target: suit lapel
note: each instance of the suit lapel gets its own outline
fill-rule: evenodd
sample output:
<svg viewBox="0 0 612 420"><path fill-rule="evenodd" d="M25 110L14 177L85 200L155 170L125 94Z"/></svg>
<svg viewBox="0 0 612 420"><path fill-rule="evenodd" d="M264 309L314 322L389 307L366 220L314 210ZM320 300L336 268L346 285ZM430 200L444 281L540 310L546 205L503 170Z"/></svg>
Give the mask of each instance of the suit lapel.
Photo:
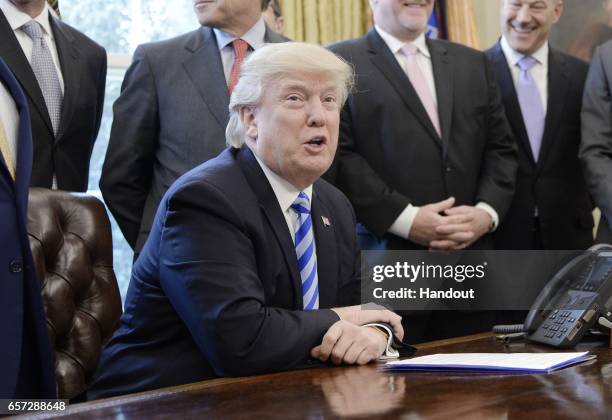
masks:
<svg viewBox="0 0 612 420"><path fill-rule="evenodd" d="M427 44L430 52L437 96L438 110L442 135L442 141L445 158L450 138L453 107L453 94L454 86L453 82L454 78L452 57L444 46L440 43L427 39Z"/></svg>
<svg viewBox="0 0 612 420"><path fill-rule="evenodd" d="M22 86L25 93L29 96L37 111L41 116L52 136L53 136L53 130L44 99L36 78L26 57L23 52L19 43L13 31L1 10L0 12L0 37L2 40L0 43L0 55L11 69L13 73ZM29 112L36 112L32 108Z"/></svg>
<svg viewBox="0 0 612 420"><path fill-rule="evenodd" d="M332 307L337 300L337 281L338 253L334 225L334 221L328 208L322 197L318 192L318 184L315 182L313 190L312 209L311 214L316 246L317 264L317 268L319 291L319 307L323 308L328 307Z"/></svg>
<svg viewBox="0 0 612 420"><path fill-rule="evenodd" d="M16 195L19 197L18 204L27 203L27 197L30 180L32 163L32 141L30 117L27 104L27 100L15 76L0 58L0 79L2 79L10 92L19 113L18 140L17 147L18 149L16 165L16 179L14 185ZM4 164L4 170L8 178L10 176Z"/></svg>
<svg viewBox="0 0 612 420"><path fill-rule="evenodd" d="M507 117L515 135L528 156L533 165L535 165L535 161L524 122L514 83L511 72L508 66L508 62L498 41L494 48L493 55L493 64L496 76L501 93Z"/></svg>
<svg viewBox="0 0 612 420"><path fill-rule="evenodd" d="M213 30L207 27L203 27L194 32L192 37L186 42L185 49L190 53L189 56L183 63L184 68L202 99L206 104L210 111L221 127L225 128L228 121L229 92L225 81L225 77L220 55L215 38Z"/></svg>
<svg viewBox="0 0 612 420"><path fill-rule="evenodd" d="M441 146L442 142L435 129L425 109L419 99L417 94L405 73L398 63L396 59L374 28L367 35L368 47L368 51L372 62L390 83L416 118L436 142Z"/></svg>
<svg viewBox="0 0 612 420"><path fill-rule="evenodd" d="M569 91L569 76L566 64L565 59L550 48L549 54L548 73L548 97L546 118L541 150L537 166L538 173L541 169L550 153L555 141L559 127L562 123L563 107L566 102L566 96Z"/></svg>
<svg viewBox="0 0 612 420"><path fill-rule="evenodd" d="M74 45L74 39L71 34L64 30L62 26L63 24L50 14L50 21L54 36L64 82L64 92L61 121L56 139L56 141L61 140L66 128L69 124L74 112L75 101L79 94L81 65L80 62L80 55Z"/></svg>
<svg viewBox="0 0 612 420"><path fill-rule="evenodd" d="M273 190L266 177L251 151L248 147L244 146L238 152L238 156L237 160L243 171L248 182L258 198L261 210L271 227L284 255L285 263L290 274L294 295L294 307L300 308L303 306L302 297L301 281L298 266L294 244L286 221Z"/></svg>

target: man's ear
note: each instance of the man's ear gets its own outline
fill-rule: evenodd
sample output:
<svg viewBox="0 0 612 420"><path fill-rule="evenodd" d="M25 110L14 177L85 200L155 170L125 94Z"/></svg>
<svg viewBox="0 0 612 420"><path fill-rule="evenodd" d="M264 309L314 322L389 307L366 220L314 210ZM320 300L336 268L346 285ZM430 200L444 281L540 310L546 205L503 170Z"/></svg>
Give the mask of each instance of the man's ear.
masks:
<svg viewBox="0 0 612 420"><path fill-rule="evenodd" d="M255 108L251 107L242 107L240 110L240 118L245 129L246 137L253 141L257 140L258 133L257 126L257 120L255 110Z"/></svg>

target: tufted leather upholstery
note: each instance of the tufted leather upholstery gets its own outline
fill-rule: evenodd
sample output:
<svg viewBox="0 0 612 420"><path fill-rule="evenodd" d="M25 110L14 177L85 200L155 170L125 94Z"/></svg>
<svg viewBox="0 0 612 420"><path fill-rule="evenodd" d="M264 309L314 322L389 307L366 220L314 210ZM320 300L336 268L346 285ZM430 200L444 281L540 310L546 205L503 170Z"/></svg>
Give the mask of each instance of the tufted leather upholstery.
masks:
<svg viewBox="0 0 612 420"><path fill-rule="evenodd" d="M49 335L55 352L56 376L59 398L72 398L82 393L89 384L97 367L103 346L117 328L122 309L117 283L112 266L112 241L110 223L103 204L95 197L79 194L31 187L29 195L28 232L38 279L41 285L44 306L47 317Z"/></svg>

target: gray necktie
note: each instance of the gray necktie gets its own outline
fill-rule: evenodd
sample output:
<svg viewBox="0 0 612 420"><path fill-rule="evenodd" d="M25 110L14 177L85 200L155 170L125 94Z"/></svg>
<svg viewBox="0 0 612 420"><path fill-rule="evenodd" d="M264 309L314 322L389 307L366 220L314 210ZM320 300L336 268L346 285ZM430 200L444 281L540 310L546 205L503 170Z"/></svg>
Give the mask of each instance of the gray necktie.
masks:
<svg viewBox="0 0 612 420"><path fill-rule="evenodd" d="M54 134L57 134L61 119L63 96L59 78L49 49L44 39L43 29L38 22L32 20L20 27L32 40L33 44L31 62L31 66L35 75L43 95L53 128Z"/></svg>

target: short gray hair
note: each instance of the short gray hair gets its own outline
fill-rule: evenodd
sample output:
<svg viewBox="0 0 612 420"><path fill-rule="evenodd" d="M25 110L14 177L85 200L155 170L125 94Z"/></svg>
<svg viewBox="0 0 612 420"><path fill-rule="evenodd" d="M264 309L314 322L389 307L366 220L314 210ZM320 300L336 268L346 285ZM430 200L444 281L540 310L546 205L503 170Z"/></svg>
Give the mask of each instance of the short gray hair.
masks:
<svg viewBox="0 0 612 420"><path fill-rule="evenodd" d="M240 148L245 143L244 132L244 127L240 118L240 110L245 107L255 107L260 104L265 89L281 77L299 71L311 71L328 73L339 88L340 92L339 105L343 106L354 84L354 73L351 66L333 53L318 45L295 42L268 44L252 53L242 65L240 78L231 95L229 107L229 122L226 129L226 141L229 146Z"/></svg>

